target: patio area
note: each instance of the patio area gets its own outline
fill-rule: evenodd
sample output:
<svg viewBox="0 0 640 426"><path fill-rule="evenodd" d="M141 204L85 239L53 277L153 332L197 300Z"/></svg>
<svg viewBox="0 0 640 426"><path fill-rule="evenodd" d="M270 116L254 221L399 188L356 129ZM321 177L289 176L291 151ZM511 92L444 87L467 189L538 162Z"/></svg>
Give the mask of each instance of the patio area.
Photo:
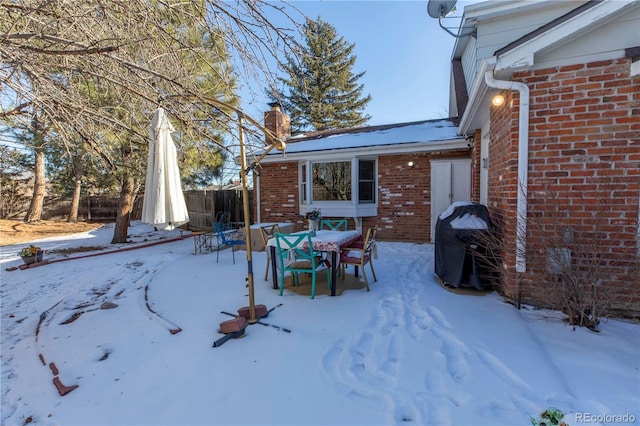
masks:
<svg viewBox="0 0 640 426"><path fill-rule="evenodd" d="M185 239L138 249L9 272L4 270L21 262L16 253L27 244L2 247L2 424L31 424L300 425L408 424L493 425L525 424L551 405L563 411L570 425L580 413L626 414L640 418L638 407L640 325L610 319L599 333L567 327L558 313L527 309L518 311L494 292L477 297L450 293L433 280L433 245L380 242L374 263L378 281L370 280L371 291L355 288L346 290L337 298L319 292L326 282L318 282L316 299L287 290L281 297L263 277L266 252L253 253L255 302L274 310L258 324L248 325L245 335L213 349L220 322L229 319L222 311L233 312L248 305L246 252L238 250L234 266L230 249L221 251L219 264L214 253L193 255L193 240ZM50 258L63 257L54 251L80 246L107 245L114 229L110 226L71 237L38 241ZM150 226L134 223L129 231L134 244L172 238L175 234L154 232ZM67 386L79 386L65 396L60 396L51 380L56 377ZM106 301L117 305L112 309L100 309ZM60 371L55 376L50 363Z"/></svg>

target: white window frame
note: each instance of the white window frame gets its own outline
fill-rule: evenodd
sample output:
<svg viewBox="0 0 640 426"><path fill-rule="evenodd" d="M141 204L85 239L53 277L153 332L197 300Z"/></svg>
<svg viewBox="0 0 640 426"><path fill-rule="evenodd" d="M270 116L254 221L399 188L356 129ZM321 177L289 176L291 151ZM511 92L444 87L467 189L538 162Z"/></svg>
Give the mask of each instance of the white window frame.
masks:
<svg viewBox="0 0 640 426"><path fill-rule="evenodd" d="M378 157L361 157L338 158L307 160L299 162L298 170L299 174L298 178L300 191L299 211L301 215L314 208L320 209L324 217L368 217L377 215L378 199ZM345 201L317 201L313 200L313 186L309 183L313 181L311 175L314 163L331 163L334 162L351 162L351 200ZM369 161L374 161L374 202L358 203L359 197L359 180L358 165L360 160ZM303 177L303 170L306 170L306 175Z"/></svg>
<svg viewBox="0 0 640 426"><path fill-rule="evenodd" d="M309 192L309 188L308 173L305 171L309 170L309 161L299 162L298 173L299 185L300 191L299 196L300 204L306 205L310 199Z"/></svg>

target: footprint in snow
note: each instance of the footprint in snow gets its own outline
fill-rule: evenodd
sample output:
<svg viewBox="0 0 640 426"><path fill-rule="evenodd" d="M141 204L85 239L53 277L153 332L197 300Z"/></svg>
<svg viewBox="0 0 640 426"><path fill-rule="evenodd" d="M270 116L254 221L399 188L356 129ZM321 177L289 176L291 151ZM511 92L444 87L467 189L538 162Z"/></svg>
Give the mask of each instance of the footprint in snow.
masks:
<svg viewBox="0 0 640 426"><path fill-rule="evenodd" d="M433 306L429 305L427 309L431 317L435 322L437 326L441 327L442 328L449 329L453 328L451 326L446 319L445 315L437 308Z"/></svg>
<svg viewBox="0 0 640 426"><path fill-rule="evenodd" d="M396 379L400 368L400 361L404 353L403 346L403 338L397 334L392 337L390 342L386 361L382 364L382 371L386 374L391 378Z"/></svg>
<svg viewBox="0 0 640 426"><path fill-rule="evenodd" d="M520 377L510 369L495 356L487 351L480 349L475 349L481 361L498 377L505 382L514 386L522 390L530 389L530 386Z"/></svg>
<svg viewBox="0 0 640 426"><path fill-rule="evenodd" d="M467 360L469 351L464 343L448 332L436 328L431 330L435 337L439 338L442 342L442 346L440 350L446 361L446 366L450 376L455 382L465 382L469 373L469 364Z"/></svg>

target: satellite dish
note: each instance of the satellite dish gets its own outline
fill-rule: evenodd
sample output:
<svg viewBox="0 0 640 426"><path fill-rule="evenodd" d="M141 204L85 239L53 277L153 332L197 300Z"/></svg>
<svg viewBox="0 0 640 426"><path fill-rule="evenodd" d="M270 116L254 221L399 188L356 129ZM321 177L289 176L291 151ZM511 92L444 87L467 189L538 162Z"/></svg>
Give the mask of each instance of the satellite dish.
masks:
<svg viewBox="0 0 640 426"><path fill-rule="evenodd" d="M461 38L469 36L476 37L476 30L474 29L468 33L462 34L456 34L447 28L442 24L442 19L455 10L456 0L429 0L427 7L427 10L430 17L438 19L440 27L453 37L457 38Z"/></svg>
<svg viewBox="0 0 640 426"><path fill-rule="evenodd" d="M433 18L443 18L453 10L455 6L457 0L429 0L427 8L429 16Z"/></svg>

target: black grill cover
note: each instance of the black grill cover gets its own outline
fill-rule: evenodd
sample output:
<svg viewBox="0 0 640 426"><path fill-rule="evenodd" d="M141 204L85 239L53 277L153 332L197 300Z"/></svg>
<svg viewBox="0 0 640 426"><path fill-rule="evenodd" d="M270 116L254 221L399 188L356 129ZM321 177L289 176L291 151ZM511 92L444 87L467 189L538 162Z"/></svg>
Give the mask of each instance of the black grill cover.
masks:
<svg viewBox="0 0 640 426"><path fill-rule="evenodd" d="M487 279L489 275L486 246L488 234L492 231L492 226L486 206L481 204L466 202L455 202L437 220L435 232L435 273L445 284L455 287L474 287L481 290L490 285ZM453 221L461 219L467 225L462 229ZM480 225L473 227L474 224L482 224L486 224L486 229ZM465 218L474 220L464 220L466 215L472 215Z"/></svg>

